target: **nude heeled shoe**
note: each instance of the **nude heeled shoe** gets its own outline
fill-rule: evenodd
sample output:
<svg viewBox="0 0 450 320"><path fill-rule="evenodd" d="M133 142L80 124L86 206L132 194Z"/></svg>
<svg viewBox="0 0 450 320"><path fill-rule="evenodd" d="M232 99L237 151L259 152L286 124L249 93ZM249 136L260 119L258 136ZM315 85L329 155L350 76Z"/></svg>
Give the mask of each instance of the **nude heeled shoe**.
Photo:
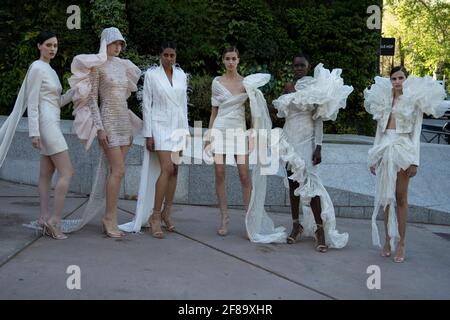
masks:
<svg viewBox="0 0 450 320"><path fill-rule="evenodd" d="M396 263L403 263L405 260L405 245L401 246L403 247L402 253L400 256L398 253L400 246L401 245L397 245L397 248L396 253L393 260Z"/></svg>
<svg viewBox="0 0 450 320"><path fill-rule="evenodd" d="M153 211L148 222L151 229L151 232L153 237L158 239L162 239L164 236L164 234L161 228L161 212L162 211L153 209Z"/></svg>
<svg viewBox="0 0 450 320"><path fill-rule="evenodd" d="M54 239L59 240L63 240L68 238L65 234L61 232L57 225L53 225L47 222L44 222L43 227L43 235L46 235L51 237Z"/></svg>
<svg viewBox="0 0 450 320"><path fill-rule="evenodd" d="M317 224L317 230L315 231L316 245L316 250L322 253L323 253L327 252L328 248L325 241L325 234L324 229L322 224Z"/></svg>
<svg viewBox="0 0 450 320"><path fill-rule="evenodd" d="M161 218L165 225L166 230L169 232L173 232L175 231L175 227L172 223L170 218L171 212L171 205L166 205L165 203L164 208L161 214Z"/></svg>
<svg viewBox="0 0 450 320"><path fill-rule="evenodd" d="M119 230L117 231L113 231L108 229L107 225L103 219L102 222L102 229L103 233L105 233L108 237L113 238L121 238L125 236L125 233Z"/></svg>
<svg viewBox="0 0 450 320"><path fill-rule="evenodd" d="M225 210L221 210L221 225L217 231L217 233L221 236L225 236L228 234L228 230L229 216L227 211Z"/></svg>

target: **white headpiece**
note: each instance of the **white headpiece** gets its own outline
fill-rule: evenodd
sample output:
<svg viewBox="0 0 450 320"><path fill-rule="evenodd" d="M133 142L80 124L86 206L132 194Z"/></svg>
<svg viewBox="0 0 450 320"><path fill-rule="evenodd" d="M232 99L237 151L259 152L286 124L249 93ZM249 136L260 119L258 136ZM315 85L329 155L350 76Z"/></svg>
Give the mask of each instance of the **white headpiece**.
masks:
<svg viewBox="0 0 450 320"><path fill-rule="evenodd" d="M106 28L102 31L101 38L101 42L104 41L106 42L106 45L108 45L114 42L119 40L124 42L123 50L124 49L125 49L127 44L126 43L126 42L120 31L115 27L108 27L110 28Z"/></svg>

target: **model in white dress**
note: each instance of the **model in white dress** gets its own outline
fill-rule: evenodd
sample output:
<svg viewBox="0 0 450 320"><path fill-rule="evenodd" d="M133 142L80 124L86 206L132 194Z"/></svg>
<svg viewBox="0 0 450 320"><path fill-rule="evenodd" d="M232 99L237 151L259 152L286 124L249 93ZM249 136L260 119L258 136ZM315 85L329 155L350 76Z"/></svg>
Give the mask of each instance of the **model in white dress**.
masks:
<svg viewBox="0 0 450 320"><path fill-rule="evenodd" d="M409 179L416 175L417 169L420 163L420 138L422 126L423 113L437 117L441 117L449 107L444 101L446 94L443 86L427 76L422 78L414 76L407 77L407 73L403 67L397 67L392 70L390 78L376 77L374 85L364 91L366 109L378 123L373 147L368 152L368 163L371 171L376 177L376 189L372 219L372 238L373 244L381 247L376 220L380 208L384 209L384 221L386 232L385 242L381 255L388 258L391 254L391 250L396 250L394 262L403 262L405 257L405 243L406 221L408 208L407 195Z"/></svg>
<svg viewBox="0 0 450 320"><path fill-rule="evenodd" d="M58 42L55 34L48 32L42 32L38 37L38 48L40 52L40 59L32 63L27 73L23 83L13 111L0 130L0 165L2 164L11 143L16 127L24 111L28 109L29 136L31 137L33 147L40 149L41 156L40 163L39 189L40 199L40 216L38 220L24 226L36 229L43 229L45 234L59 240L68 238L60 231L61 214L73 171L66 142L60 128L60 108L70 102L73 94L72 90L61 96L62 87L57 75L50 65L50 61L55 57L58 47ZM54 214L50 215L50 194L52 177L56 169L58 176L55 188L55 195Z"/></svg>
<svg viewBox="0 0 450 320"><path fill-rule="evenodd" d="M176 65L176 45L170 42L162 45L160 53L160 66L153 66L146 71L144 84L143 105L143 135L146 139L139 191L135 217L133 221L119 226L121 230L129 232L139 232L142 227L150 226L152 236L159 239L163 238L164 234L161 227L162 220L167 231L172 232L176 229L170 217L172 205L176 189L179 159L182 151L186 148L189 131L187 113L187 77L183 70Z"/></svg>
<svg viewBox="0 0 450 320"><path fill-rule="evenodd" d="M60 108L71 101L72 91L62 96L61 95L62 87L58 77L54 69L48 63L41 60L36 60L30 67L28 79L28 113L29 137L40 137L41 149L40 151L42 155L53 155L68 149L67 145L60 127Z"/></svg>
<svg viewBox="0 0 450 320"><path fill-rule="evenodd" d="M337 248L343 248L348 242L348 233L339 233L336 229L336 222L333 204L329 195L323 185L318 173L318 165L321 161L321 148L323 133L323 120L335 120L340 108L344 108L348 95L353 91L352 87L344 85L340 73L340 69L334 69L331 73L320 64L314 69L314 77L306 76L309 60L304 56L294 58L294 64L305 64L304 73L296 83L292 93L285 94L272 102L278 112L277 116L286 118L283 134L296 156L301 157L301 161L291 161L289 156L281 156L287 164L290 182L289 184L292 215L294 220L292 233L288 238L288 243L294 243L298 237L302 234L316 237L316 249L321 252L326 252L328 247ZM300 225L298 207L300 199L302 201L303 215L303 223Z"/></svg>
<svg viewBox="0 0 450 320"><path fill-rule="evenodd" d="M211 87L212 94L211 99L211 105L218 108L218 112L213 124L211 132L211 151L213 154L226 155L244 155L248 154L248 139L246 131L245 108L245 104L248 98L245 92L239 93L235 95L221 82L222 77L214 77Z"/></svg>
<svg viewBox="0 0 450 320"><path fill-rule="evenodd" d="M246 210L248 209L251 193L251 180L249 168L248 146L245 119L245 103L248 98L248 94L244 85L244 78L236 71L240 60L238 51L235 47L225 48L222 57L226 72L223 76L214 78L211 87L212 94L211 99L212 108L205 148L209 154L214 155L215 169L215 183L221 217L221 223L217 233L224 237L228 231L227 227L229 222L229 217L227 207L226 182L226 172L225 163L229 164L236 160L242 189L243 203Z"/></svg>

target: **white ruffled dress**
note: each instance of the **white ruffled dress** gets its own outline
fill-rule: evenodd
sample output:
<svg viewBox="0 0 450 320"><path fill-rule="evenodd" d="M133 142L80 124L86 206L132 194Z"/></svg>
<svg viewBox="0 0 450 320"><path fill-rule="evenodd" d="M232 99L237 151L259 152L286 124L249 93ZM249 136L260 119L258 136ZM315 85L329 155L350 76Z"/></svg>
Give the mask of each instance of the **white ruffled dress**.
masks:
<svg viewBox="0 0 450 320"><path fill-rule="evenodd" d="M401 169L405 170L411 165L420 165L420 141L423 113L431 115L437 118L441 117L450 106L448 102L444 101L446 94L443 86L428 76L423 77L409 76L403 84L403 93L399 98L396 105L392 108L393 96L393 90L390 78L376 77L375 82L371 87L364 90L365 101L364 105L367 112L373 115L373 119L377 121L377 129L374 144L368 153L368 167L376 166L376 187L374 203L374 210L372 216L372 240L374 245L381 247L376 219L380 208L385 208L389 205L388 234L391 239L391 247L395 249L395 240L399 238L397 220L395 212L395 195L397 174ZM396 129L386 129L391 113L395 116Z"/></svg>
<svg viewBox="0 0 450 320"><path fill-rule="evenodd" d="M295 86L296 92L283 95L273 101L273 105L278 111L278 117L285 117L286 121L279 144L281 159L286 163L289 170L294 173L288 178L299 182L299 186L295 191L295 195L300 196L302 202L304 235L313 236L317 228L313 214L309 204L312 198L316 196L320 197L322 210L321 215L325 232L326 244L332 248L342 248L346 246L349 237L348 233L339 233L336 229L336 222L334 208L330 197L323 185L318 173L318 165L314 166L312 162L312 157L316 144L321 144L323 131L322 121L335 120L340 109L345 108L348 95L354 90L351 86L344 85L343 80L340 76L342 70L336 69L330 71L324 68L322 63L315 68L313 77L304 77L297 82Z"/></svg>

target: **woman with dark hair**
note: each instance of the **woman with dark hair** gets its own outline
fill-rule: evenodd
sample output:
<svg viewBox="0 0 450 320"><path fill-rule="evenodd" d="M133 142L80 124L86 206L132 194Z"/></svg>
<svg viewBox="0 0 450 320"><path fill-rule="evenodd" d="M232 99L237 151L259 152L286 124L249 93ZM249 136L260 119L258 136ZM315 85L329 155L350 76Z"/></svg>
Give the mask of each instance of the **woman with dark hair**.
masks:
<svg viewBox="0 0 450 320"><path fill-rule="evenodd" d="M13 111L11 115L0 130L0 165L2 164L18 122L25 109L28 108L28 118L29 134L33 147L40 150L41 155L40 162L39 188L40 200L40 216L37 222L32 223L31 227L38 228L43 227L44 233L55 239L61 240L68 238L60 229L61 214L73 172L66 142L60 128L60 108L70 102L73 94L72 90L61 96L62 87L57 74L50 64L51 60L55 57L58 50L58 41L56 36L53 32L44 31L39 34L37 41L37 47L40 52L40 58L32 63L25 78ZM49 209L51 182L56 169L58 176L55 188L55 196L54 213L50 216Z"/></svg>
<svg viewBox="0 0 450 320"><path fill-rule="evenodd" d="M303 234L316 236L316 250L320 252L326 252L328 247L341 248L345 246L348 240L348 233L339 234L335 228L336 222L333 204L318 175L318 166L321 162L321 149L323 134L323 120L335 120L339 109L345 107L346 99L354 88L343 85L343 81L340 77L340 69L334 69L331 73L320 64L314 69L314 77L307 76L311 66L310 57L305 54L298 54L293 60L294 81L286 84L284 95L273 101L273 104L278 111L277 116L286 118L283 133L287 141L293 148L296 156L301 157L304 169L301 175L294 162L287 161L287 168L293 224L291 233L287 238L287 243L292 244ZM303 226L299 221L299 208L301 198L303 203Z"/></svg>
<svg viewBox="0 0 450 320"><path fill-rule="evenodd" d="M405 238L408 207L407 198L409 179L416 175L420 156L420 140L423 112L440 118L448 107L443 101L446 96L444 88L428 76L422 78L413 76L408 77L407 72L403 66L393 67L390 73L390 78L376 77L374 85L364 91L366 109L378 123L373 147L369 150L368 161L371 173L377 177L376 190L372 220L372 237L374 245L381 247L376 221L376 217L380 208L384 209L385 242L380 255L388 258L391 254L391 250L395 250L394 262L401 263L405 258ZM395 204L398 208L395 215Z"/></svg>
<svg viewBox="0 0 450 320"><path fill-rule="evenodd" d="M144 157L135 219L131 223L119 226L123 230L137 232L148 223L151 228L152 236L159 239L163 238L164 234L161 227L163 221L167 232L172 232L176 229L171 220L171 209L176 189L179 159L183 150L186 146L189 131L187 113L187 77L183 70L176 64L176 47L173 42L163 43L160 52L160 65L149 68L145 74L143 101L143 135L146 139ZM155 151L157 158L153 156ZM164 202L164 208L161 210Z"/></svg>

